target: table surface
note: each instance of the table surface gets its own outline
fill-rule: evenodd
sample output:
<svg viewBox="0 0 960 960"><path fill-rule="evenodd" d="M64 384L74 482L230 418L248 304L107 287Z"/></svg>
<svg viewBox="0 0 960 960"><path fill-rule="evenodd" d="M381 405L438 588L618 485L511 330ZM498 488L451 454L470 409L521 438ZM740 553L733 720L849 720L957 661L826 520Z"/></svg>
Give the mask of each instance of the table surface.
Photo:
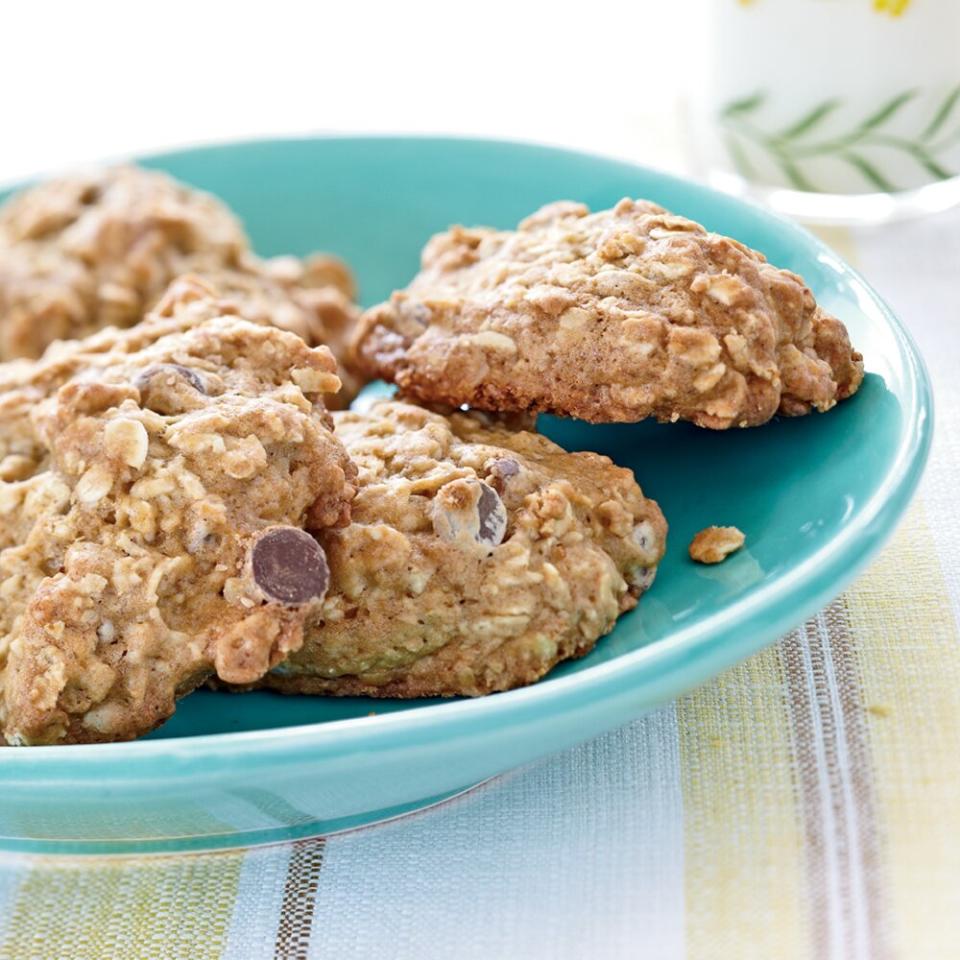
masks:
<svg viewBox="0 0 960 960"><path fill-rule="evenodd" d="M824 238L866 275L911 328L929 365L938 404L935 448L918 498L889 547L845 595L783 641L669 706L606 736L503 777L432 811L361 832L238 853L133 860L0 858L0 958L404 957L815 958L941 958L960 952L960 517L956 508L960 409L959 212L901 226L822 231ZM167 1L161 14L139 5L38 3L2 13L8 39L0 69L9 91L0 181L108 156L227 136L329 130L419 130L524 137L574 145L685 171L675 81L689 28L683 4L637 3L629 25L613 3L594 3L588 25L558 4L549 15L494 1L468 30L457 25L455 4L400 4L372 18L367 11L311 12L284 0L263 7Z"/></svg>

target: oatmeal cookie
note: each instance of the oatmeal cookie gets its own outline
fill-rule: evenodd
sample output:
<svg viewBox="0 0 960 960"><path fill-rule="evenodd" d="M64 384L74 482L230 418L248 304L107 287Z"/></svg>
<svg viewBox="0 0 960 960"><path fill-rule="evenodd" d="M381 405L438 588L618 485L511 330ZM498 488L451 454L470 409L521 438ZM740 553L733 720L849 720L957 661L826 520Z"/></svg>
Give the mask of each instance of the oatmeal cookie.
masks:
<svg viewBox="0 0 960 960"><path fill-rule="evenodd" d="M308 532L348 523L356 471L334 434L322 398L338 386L333 357L325 347L310 348L295 334L220 315L125 353L112 347L97 368L81 367L32 411L36 437L48 450L44 468L23 479L0 483L0 658L4 671L0 720L6 741L13 744L89 742L129 739L153 729L173 712L175 701L214 674L235 684L255 681L302 642L303 623L326 593L330 573L322 549Z"/></svg>
<svg viewBox="0 0 960 960"><path fill-rule="evenodd" d="M191 189L161 173L132 167L118 167L59 179L24 191L0 209L0 359L38 357L53 340L80 338L108 325L123 328L139 323L173 278L188 272L207 276L227 295L236 298L241 309L299 334L311 344L327 344L343 366L346 343L356 316L353 280L345 265L331 256L256 258L239 221L220 201L205 193ZM362 385L349 369L345 378L351 395Z"/></svg>
<svg viewBox="0 0 960 960"><path fill-rule="evenodd" d="M657 505L643 495L631 472L594 453L568 453L541 435L509 429L466 413L441 416L410 404L386 400L364 413L334 413L337 434L360 469L351 525L318 535L331 567L331 586L326 598L309 620L303 648L269 673L262 683L283 692L394 697L480 695L535 682L561 660L586 654L651 584L665 546L666 524Z"/></svg>
<svg viewBox="0 0 960 960"><path fill-rule="evenodd" d="M57 179L21 192L0 208L0 358L37 357L52 340L81 337L105 326L125 327L136 323L174 277L185 272L238 266L249 246L241 224L224 205L210 195L187 188L160 173L129 167L119 167Z"/></svg>
<svg viewBox="0 0 960 960"><path fill-rule="evenodd" d="M98 371L116 364L127 355L145 348L163 337L188 330L217 317L237 317L284 329L284 302L280 299L271 299L267 288L260 287L252 296L224 296L221 288L195 276L187 275L174 281L151 312L138 324L128 329L106 328L81 339L54 342L39 360L30 361L22 359L0 364L0 480L24 479L43 467L48 456L48 448L38 437L31 412L36 404L50 395L71 378L80 375L95 377ZM326 394L326 407L331 409L346 406L339 392Z"/></svg>
<svg viewBox="0 0 960 960"><path fill-rule="evenodd" d="M0 480L8 481L25 479L48 465L49 450L38 434L33 414L34 408L71 379L81 374L95 378L100 371L116 365L126 357L151 345L165 336L186 331L217 317L233 315L235 306L220 299L216 290L204 281L188 276L174 282L152 312L143 321L129 329L106 328L81 339L53 342L40 360L19 359L0 364Z"/></svg>
<svg viewBox="0 0 960 960"><path fill-rule="evenodd" d="M388 302L365 312L352 347L367 373L397 382L403 395L419 401L504 411L545 411L595 422L685 419L712 429L762 424L776 414L795 415L827 410L856 391L863 377L862 357L852 349L843 323L821 310L799 276L769 265L761 254L648 202L623 199L613 209L592 214L582 204L563 202L549 205L522 222L516 231L456 227L433 238L424 249L421 272Z"/></svg>
<svg viewBox="0 0 960 960"><path fill-rule="evenodd" d="M315 254L303 260L293 257L280 257L264 260L249 255L244 258L243 269L204 270L201 277L216 288L224 298L233 302L241 315L252 321L266 323L295 332L310 344L328 346L338 363L338 372L342 385L340 391L328 399L328 409L345 409L367 381L350 358L349 345L360 312L352 301L355 291L351 274L340 261L328 255Z"/></svg>

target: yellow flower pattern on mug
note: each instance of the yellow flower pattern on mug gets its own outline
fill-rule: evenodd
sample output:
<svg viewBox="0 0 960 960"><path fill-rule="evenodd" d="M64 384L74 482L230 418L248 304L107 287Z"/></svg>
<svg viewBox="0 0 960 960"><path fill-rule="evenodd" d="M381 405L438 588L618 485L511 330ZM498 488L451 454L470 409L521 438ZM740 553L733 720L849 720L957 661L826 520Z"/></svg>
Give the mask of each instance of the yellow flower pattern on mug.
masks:
<svg viewBox="0 0 960 960"><path fill-rule="evenodd" d="M873 8L876 12L887 13L894 17L899 17L904 13L912 0L873 0Z"/></svg>
<svg viewBox="0 0 960 960"><path fill-rule="evenodd" d="M899 17L906 11L912 0L872 0L872 8L875 12L888 14L893 17ZM754 4L758 0L737 0L741 6L749 6Z"/></svg>

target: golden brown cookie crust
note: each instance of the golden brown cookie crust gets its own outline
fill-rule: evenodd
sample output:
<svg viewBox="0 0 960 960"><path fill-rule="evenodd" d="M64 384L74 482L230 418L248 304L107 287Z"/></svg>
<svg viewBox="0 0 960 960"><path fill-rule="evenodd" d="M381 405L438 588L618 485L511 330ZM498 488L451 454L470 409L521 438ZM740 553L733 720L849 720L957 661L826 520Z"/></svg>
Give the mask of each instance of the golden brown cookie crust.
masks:
<svg viewBox="0 0 960 960"><path fill-rule="evenodd" d="M409 286L363 316L352 349L368 373L396 382L404 396L420 401L503 411L545 411L596 422L685 419L712 429L762 424L776 414L794 415L827 410L856 391L864 375L861 358L851 347L844 325L821 310L799 276L769 265L761 254L648 202L624 199L612 209L591 214L583 204L560 202L541 209L513 231L456 227L431 239L423 252L422 269Z"/></svg>
<svg viewBox="0 0 960 960"><path fill-rule="evenodd" d="M185 277L173 283L156 307L142 322L129 329L106 328L82 339L58 341L51 345L39 361L20 359L0 364L0 480L8 481L25 479L47 466L50 450L38 435L33 415L34 408L74 377L83 374L95 378L100 371L123 362L127 356L148 347L164 337L188 331L211 319L236 315L234 306L221 300L213 287L195 277Z"/></svg>
<svg viewBox="0 0 960 960"><path fill-rule="evenodd" d="M59 178L23 191L0 208L0 358L37 357L52 340L79 338L105 326L127 327L139 321L150 303L157 299L172 279L185 272L238 266L249 245L240 223L222 203L206 193L192 190L161 173L130 167L116 167Z"/></svg>
<svg viewBox="0 0 960 960"><path fill-rule="evenodd" d="M366 413L334 413L337 434L360 469L351 525L319 535L331 567L331 590L307 626L304 648L265 677L264 685L289 693L415 697L484 694L535 682L561 660L586 654L650 585L665 547L666 524L657 505L643 495L631 472L594 453L568 453L541 435L510 429L469 414L443 416L403 402L381 401Z"/></svg>
<svg viewBox="0 0 960 960"><path fill-rule="evenodd" d="M301 644L304 621L325 591L329 577L321 549L303 528L316 530L348 522L355 470L334 434L322 398L338 386L333 357L326 348L310 348L296 335L227 315L214 317L130 351L109 351L97 369L81 368L32 412L36 436L48 451L44 466L23 480L0 483L0 661L4 668L1 726L8 743L62 743L128 739L147 732L173 712L175 700L214 674L233 683L251 683Z"/></svg>
<svg viewBox="0 0 960 960"><path fill-rule="evenodd" d="M368 381L349 358L349 344L360 312L352 301L354 290L352 278L344 264L329 255L314 255L303 262L295 257L280 257L264 260L246 254L241 269L204 270L202 279L213 286L223 298L233 304L237 313L252 321L276 326L296 333L309 344L327 346L337 360L341 389L329 398L328 409L346 409L351 401Z"/></svg>
<svg viewBox="0 0 960 960"><path fill-rule="evenodd" d="M259 285L245 295L222 273L215 276L231 293L207 280L189 274L173 282L150 313L139 323L128 329L107 328L82 339L55 342L38 361L18 360L0 364L0 480L24 479L44 466L49 449L37 437L32 412L36 404L52 394L71 378L78 376L95 377L97 371L115 365L128 355L146 348L163 337L187 331L210 320L223 317L237 317L302 334L289 320L282 291L272 298L270 288ZM349 404L342 387L335 393L325 394L326 408L338 409Z"/></svg>
<svg viewBox="0 0 960 960"><path fill-rule="evenodd" d="M106 326L129 327L140 322L172 280L185 273L202 274L235 300L250 319L268 321L299 334L311 345L328 345L342 366L357 311L351 300L356 291L348 268L334 257L317 254L307 258L281 257L264 260L254 255L240 222L219 199L181 184L161 173L133 167L116 167L65 177L26 190L0 208L0 360L38 357L52 341L80 338ZM344 373L350 398L362 384L353 370ZM350 402L345 391L340 402Z"/></svg>

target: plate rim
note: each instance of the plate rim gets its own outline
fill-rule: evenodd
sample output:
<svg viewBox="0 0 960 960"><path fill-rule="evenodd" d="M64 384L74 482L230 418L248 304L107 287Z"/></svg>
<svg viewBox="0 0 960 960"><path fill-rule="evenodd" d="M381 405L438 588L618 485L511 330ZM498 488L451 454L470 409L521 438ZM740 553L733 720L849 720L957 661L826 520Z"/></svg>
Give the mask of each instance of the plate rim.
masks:
<svg viewBox="0 0 960 960"><path fill-rule="evenodd" d="M399 737L409 747L440 727L444 741L479 718L509 728L533 716L564 709L572 701L597 700L623 691L638 674L656 669L657 676L683 667L683 659L708 665L683 688L689 689L762 649L841 593L874 557L894 531L915 492L929 455L933 435L934 401L926 366L912 336L890 307L861 274L809 230L749 200L724 194L702 183L623 158L520 139L399 134L332 134L289 137L241 138L133 156L129 161L156 165L193 154L253 147L280 149L291 144L335 141L371 145L402 140L466 148L477 145L529 150L618 165L734 210L744 207L764 225L786 235L791 242L832 263L868 298L894 336L904 377L904 414L895 456L885 479L846 528L782 577L699 622L679 628L668 637L566 676L486 697L450 700L394 712L259 730L215 733L117 743L20 747L5 751L0 780L16 775L18 785L70 778L70 767L81 766L80 778L101 784L196 779L197 772L217 776L209 761L230 759L243 752L247 763L258 760L277 766L298 762L307 750L315 761L360 746L372 751ZM759 631L765 639L728 642L722 650L710 650L716 636L736 622L774 613L773 598L793 593L802 585L808 595ZM150 765L164 758L177 759L176 769L150 775ZM30 180L2 187L13 190Z"/></svg>

